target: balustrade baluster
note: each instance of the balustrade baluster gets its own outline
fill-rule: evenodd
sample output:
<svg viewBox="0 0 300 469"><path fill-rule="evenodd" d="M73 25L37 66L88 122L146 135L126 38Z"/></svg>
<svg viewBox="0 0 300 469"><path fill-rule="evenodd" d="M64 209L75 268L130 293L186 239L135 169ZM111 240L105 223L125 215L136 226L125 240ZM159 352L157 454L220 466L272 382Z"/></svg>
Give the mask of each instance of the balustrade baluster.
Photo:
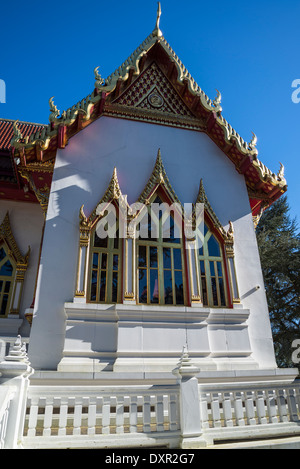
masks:
<svg viewBox="0 0 300 469"><path fill-rule="evenodd" d="M116 400L116 433L121 434L119 433L124 433L124 399L122 396L118 396Z"/></svg>
<svg viewBox="0 0 300 469"><path fill-rule="evenodd" d="M268 411L269 423L278 423L278 420L276 406L276 395L274 390L267 390L266 393L267 407Z"/></svg>
<svg viewBox="0 0 300 469"><path fill-rule="evenodd" d="M28 427L27 437L32 437L36 436L36 432L38 413L38 409L39 397L32 397L30 403L30 409Z"/></svg>
<svg viewBox="0 0 300 469"><path fill-rule="evenodd" d="M210 402L210 394L206 394L202 393L201 395L200 402L200 408L201 424L203 429L205 429L209 428L209 420L208 409L208 405Z"/></svg>
<svg viewBox="0 0 300 469"><path fill-rule="evenodd" d="M297 421L299 420L298 415L296 401L295 393L293 388L291 387L287 389L287 398L289 413L291 422L292 421Z"/></svg>
<svg viewBox="0 0 300 469"><path fill-rule="evenodd" d="M266 424L267 422L266 414L265 401L265 392L262 390L258 390L260 391L256 391L256 406L258 418L258 423L261 424Z"/></svg>
<svg viewBox="0 0 300 469"><path fill-rule="evenodd" d="M278 391L277 389L277 393L278 399L277 397L278 409L281 423L282 422L287 422L288 420L288 412L287 405L285 397L285 393L283 389L279 389Z"/></svg>
<svg viewBox="0 0 300 469"><path fill-rule="evenodd" d="M110 397L105 397L103 398L102 415L102 433L105 434L109 434L110 432Z"/></svg>
<svg viewBox="0 0 300 469"><path fill-rule="evenodd" d="M218 428L221 427L221 418L220 414L219 397L219 393L212 393L212 400L211 404L212 414L213 424L214 428Z"/></svg>
<svg viewBox="0 0 300 469"><path fill-rule="evenodd" d="M93 397L89 399L88 414L88 427L87 434L89 435L93 435L95 434L96 416L96 399L97 398Z"/></svg>
<svg viewBox="0 0 300 469"><path fill-rule="evenodd" d="M52 419L53 411L53 398L47 398L46 401L44 419L44 423L43 436L50 436L51 434Z"/></svg>
<svg viewBox="0 0 300 469"><path fill-rule="evenodd" d="M137 396L131 396L130 399L130 414L129 418L130 426L130 433L136 433L137 431L138 416L137 413Z"/></svg>
<svg viewBox="0 0 300 469"><path fill-rule="evenodd" d="M60 408L59 419L59 424L58 435L62 436L67 434L66 433L67 422L68 408L68 398L58 398L54 400L59 402L58 403L54 405Z"/></svg>
<svg viewBox="0 0 300 469"><path fill-rule="evenodd" d="M164 431L164 412L163 395L157 395L156 398L156 431L158 431L159 432Z"/></svg>
<svg viewBox="0 0 300 469"><path fill-rule="evenodd" d="M245 393L245 402L246 416L248 425L255 425L256 423L255 413L254 402L254 392L250 391Z"/></svg>
<svg viewBox="0 0 300 469"><path fill-rule="evenodd" d="M296 404L297 402L298 413L300 413L300 389L298 384L295 388Z"/></svg>
<svg viewBox="0 0 300 469"><path fill-rule="evenodd" d="M176 430L179 428L178 415L178 396L175 394L170 394L169 399L169 430L172 431Z"/></svg>
<svg viewBox="0 0 300 469"><path fill-rule="evenodd" d="M233 425L232 415L231 398L231 393L229 392L225 392L227 393L223 393L223 404L224 418L225 426L228 427L232 427Z"/></svg>
<svg viewBox="0 0 300 469"><path fill-rule="evenodd" d="M75 398L74 412L73 429L73 435L80 435L81 433L82 413L82 398Z"/></svg>
<svg viewBox="0 0 300 469"><path fill-rule="evenodd" d="M235 392L234 395L234 405L235 415L236 425L239 426L245 426L246 424L244 416L243 399L244 392Z"/></svg>
<svg viewBox="0 0 300 469"><path fill-rule="evenodd" d="M144 396L143 409L143 431L146 433L151 431L151 413L150 396Z"/></svg>

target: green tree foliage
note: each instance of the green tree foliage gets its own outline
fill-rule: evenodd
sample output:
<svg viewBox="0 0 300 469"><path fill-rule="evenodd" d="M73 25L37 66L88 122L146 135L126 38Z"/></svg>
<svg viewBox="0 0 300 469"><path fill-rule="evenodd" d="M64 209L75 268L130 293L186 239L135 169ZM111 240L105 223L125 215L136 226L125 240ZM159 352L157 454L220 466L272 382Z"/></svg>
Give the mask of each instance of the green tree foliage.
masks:
<svg viewBox="0 0 300 469"><path fill-rule="evenodd" d="M257 238L269 309L277 363L281 367L297 367L292 358L292 354L296 349L292 347L293 341L300 338L300 280L299 276L300 268L300 237L295 220L291 220L289 213L289 207L286 195L282 196L267 210L263 213L256 230Z"/></svg>

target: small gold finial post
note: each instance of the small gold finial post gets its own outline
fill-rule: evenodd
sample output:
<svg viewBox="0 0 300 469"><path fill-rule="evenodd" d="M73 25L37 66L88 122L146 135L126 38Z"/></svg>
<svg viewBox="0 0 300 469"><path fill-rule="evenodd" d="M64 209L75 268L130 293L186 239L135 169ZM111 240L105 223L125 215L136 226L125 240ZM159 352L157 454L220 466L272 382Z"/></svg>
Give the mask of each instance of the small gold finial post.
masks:
<svg viewBox="0 0 300 469"><path fill-rule="evenodd" d="M156 21L156 25L154 31L152 32L158 36L162 36L162 33L159 27L161 14L161 5L159 1L158 3L157 14Z"/></svg>

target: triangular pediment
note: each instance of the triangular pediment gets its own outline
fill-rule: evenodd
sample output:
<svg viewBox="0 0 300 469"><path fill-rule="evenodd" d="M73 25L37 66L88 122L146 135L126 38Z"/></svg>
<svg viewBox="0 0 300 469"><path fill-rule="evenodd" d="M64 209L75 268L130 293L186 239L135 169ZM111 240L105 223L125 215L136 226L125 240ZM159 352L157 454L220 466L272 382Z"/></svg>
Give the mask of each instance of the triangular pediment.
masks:
<svg viewBox="0 0 300 469"><path fill-rule="evenodd" d="M193 114L187 106L164 74L157 63L153 62L138 77L125 92L114 101L114 103L145 110L155 111L161 113L167 113L175 115L185 116L193 118Z"/></svg>

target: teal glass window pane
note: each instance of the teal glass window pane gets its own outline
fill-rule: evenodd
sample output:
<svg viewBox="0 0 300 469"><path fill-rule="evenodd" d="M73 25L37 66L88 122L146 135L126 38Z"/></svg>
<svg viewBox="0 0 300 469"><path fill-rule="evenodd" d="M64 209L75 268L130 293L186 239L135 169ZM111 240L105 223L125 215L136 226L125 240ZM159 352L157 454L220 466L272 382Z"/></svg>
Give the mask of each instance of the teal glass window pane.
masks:
<svg viewBox="0 0 300 469"><path fill-rule="evenodd" d="M115 235L114 242L114 249L118 249L119 247L119 230L117 230Z"/></svg>
<svg viewBox="0 0 300 469"><path fill-rule="evenodd" d="M200 261L200 267L201 275L205 275L205 266L204 261Z"/></svg>
<svg viewBox="0 0 300 469"><path fill-rule="evenodd" d="M101 264L101 269L104 269L102 270L106 269L107 263L107 253L102 253Z"/></svg>
<svg viewBox="0 0 300 469"><path fill-rule="evenodd" d="M223 278L219 278L219 288L220 294L221 306L226 306L225 294L224 287L224 283Z"/></svg>
<svg viewBox="0 0 300 469"><path fill-rule="evenodd" d="M100 301L105 301L106 285L106 271L101 271L100 286Z"/></svg>
<svg viewBox="0 0 300 469"><path fill-rule="evenodd" d="M164 269L171 269L171 249L169 248L163 248L163 265Z"/></svg>
<svg viewBox="0 0 300 469"><path fill-rule="evenodd" d="M223 273L222 272L222 266L221 262L217 262L217 272L219 277L222 277Z"/></svg>
<svg viewBox="0 0 300 469"><path fill-rule="evenodd" d="M98 267L98 255L99 254L95 253L93 255L93 269L97 269Z"/></svg>
<svg viewBox="0 0 300 469"><path fill-rule="evenodd" d="M91 288L91 301L96 301L97 289L97 271L93 270L95 271L92 271Z"/></svg>
<svg viewBox="0 0 300 469"><path fill-rule="evenodd" d="M98 247L107 248L108 237L103 238L98 236L95 230L94 239L94 247Z"/></svg>
<svg viewBox="0 0 300 469"><path fill-rule="evenodd" d="M174 269L182 270L181 253L181 249L173 249L173 253Z"/></svg>
<svg viewBox="0 0 300 469"><path fill-rule="evenodd" d="M8 295L3 295L0 311L0 315L4 315L6 314L6 310L8 302Z"/></svg>
<svg viewBox="0 0 300 469"><path fill-rule="evenodd" d="M184 304L183 284L182 273L181 271L180 271L175 271L175 284L176 300L176 304Z"/></svg>
<svg viewBox="0 0 300 469"><path fill-rule="evenodd" d="M211 285L212 289L213 303L214 305L218 305L218 301L217 290L216 280L215 278L211 278Z"/></svg>
<svg viewBox="0 0 300 469"><path fill-rule="evenodd" d="M206 281L205 277L202 277L201 280L202 284L202 288L203 304L205 306L209 305L208 304L207 288Z"/></svg>
<svg viewBox="0 0 300 469"><path fill-rule="evenodd" d="M173 300L172 281L172 272L169 270L165 270L164 273L164 298L165 304L173 304Z"/></svg>
<svg viewBox="0 0 300 469"><path fill-rule="evenodd" d="M163 235L163 241L165 242L180 243L180 236L179 238L180 233L179 229L175 224L174 220L172 216L169 216L163 226L163 232L162 237Z"/></svg>
<svg viewBox="0 0 300 469"><path fill-rule="evenodd" d="M147 270L145 269L139 269L139 302L142 303L147 303Z"/></svg>
<svg viewBox="0 0 300 469"><path fill-rule="evenodd" d="M118 283L118 272L113 272L112 287L112 302L117 302Z"/></svg>
<svg viewBox="0 0 300 469"><path fill-rule="evenodd" d="M209 256L214 257L219 257L221 256L220 252L220 248L219 244L214 235L211 235L207 243L208 247Z"/></svg>
<svg viewBox="0 0 300 469"><path fill-rule="evenodd" d="M146 246L139 246L139 252L138 263L139 267L147 266L146 265Z"/></svg>
<svg viewBox="0 0 300 469"><path fill-rule="evenodd" d="M157 269L151 269L150 272L150 302L153 303L158 303L159 301L159 294L158 277L158 273Z"/></svg>
<svg viewBox="0 0 300 469"><path fill-rule="evenodd" d="M158 264L157 255L157 247L154 247L150 246L150 267L157 268Z"/></svg>
<svg viewBox="0 0 300 469"><path fill-rule="evenodd" d="M0 273L1 276L12 276L13 268L13 267L9 260L7 260L3 265L1 268Z"/></svg>
<svg viewBox="0 0 300 469"><path fill-rule="evenodd" d="M118 260L119 256L117 255L113 255L113 270L116 271L118 270Z"/></svg>

